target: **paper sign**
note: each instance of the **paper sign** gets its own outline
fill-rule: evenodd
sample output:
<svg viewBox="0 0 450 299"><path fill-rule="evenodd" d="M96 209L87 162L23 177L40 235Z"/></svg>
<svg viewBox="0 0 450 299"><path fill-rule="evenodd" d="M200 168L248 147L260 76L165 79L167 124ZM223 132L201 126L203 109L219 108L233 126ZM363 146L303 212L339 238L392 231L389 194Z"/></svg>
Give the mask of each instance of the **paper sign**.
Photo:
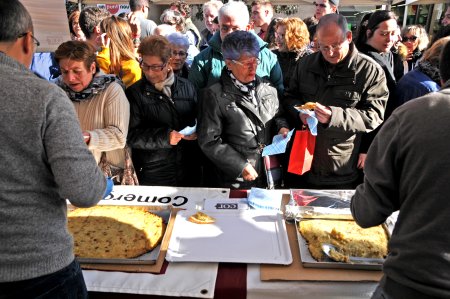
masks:
<svg viewBox="0 0 450 299"><path fill-rule="evenodd" d="M212 199L229 199L229 189L221 188L194 188L151 186L129 186L115 185L112 192L98 204L107 205L171 205L178 208L191 209L195 209L199 202L203 202L205 198Z"/></svg>

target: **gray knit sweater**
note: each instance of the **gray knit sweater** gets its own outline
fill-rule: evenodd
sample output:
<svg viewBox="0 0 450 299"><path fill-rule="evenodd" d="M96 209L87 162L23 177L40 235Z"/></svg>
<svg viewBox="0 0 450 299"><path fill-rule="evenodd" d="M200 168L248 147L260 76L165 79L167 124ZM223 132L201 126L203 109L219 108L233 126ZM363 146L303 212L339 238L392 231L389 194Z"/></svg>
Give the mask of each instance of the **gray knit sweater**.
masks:
<svg viewBox="0 0 450 299"><path fill-rule="evenodd" d="M106 180L83 141L81 130L72 104L65 94L59 87L39 78L15 60L0 52L0 214L0 282L24 280L52 273L63 268L73 261L73 241L66 228L66 199L70 200L73 205L85 207L94 205L101 199L106 187Z"/></svg>

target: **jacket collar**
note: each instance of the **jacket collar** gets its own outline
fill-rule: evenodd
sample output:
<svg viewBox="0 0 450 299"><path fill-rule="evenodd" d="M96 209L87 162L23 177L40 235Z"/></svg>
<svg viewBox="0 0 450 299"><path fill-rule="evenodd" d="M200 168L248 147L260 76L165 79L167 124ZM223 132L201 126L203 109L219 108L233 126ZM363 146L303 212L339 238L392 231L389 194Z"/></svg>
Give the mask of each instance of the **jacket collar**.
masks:
<svg viewBox="0 0 450 299"><path fill-rule="evenodd" d="M144 75L142 78L143 90L146 92L158 93L163 94L163 93L155 88L153 84L148 81ZM171 87L172 95L173 97L174 91L175 93L177 89L179 89L178 85L183 82L180 79L179 81L179 77L175 75L174 78L174 82Z"/></svg>

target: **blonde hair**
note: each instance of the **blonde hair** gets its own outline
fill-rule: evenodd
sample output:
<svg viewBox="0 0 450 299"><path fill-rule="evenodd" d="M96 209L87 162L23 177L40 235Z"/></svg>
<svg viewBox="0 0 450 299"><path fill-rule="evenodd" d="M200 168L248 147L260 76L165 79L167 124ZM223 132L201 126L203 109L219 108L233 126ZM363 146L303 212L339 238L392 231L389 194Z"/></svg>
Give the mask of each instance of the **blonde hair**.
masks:
<svg viewBox="0 0 450 299"><path fill-rule="evenodd" d="M406 33L409 33L418 37L419 42L417 47L419 51L422 51L427 48L427 47L429 43L429 39L427 34L426 31L423 26L419 25L409 25L404 27L401 31L401 36L404 37Z"/></svg>
<svg viewBox="0 0 450 299"><path fill-rule="evenodd" d="M135 60L134 47L132 39L132 32L130 27L127 21L121 18L114 16L106 18L101 22L101 28L103 32L107 34L110 39L110 59L111 63L109 69L110 73L114 74L119 75L121 68L121 60Z"/></svg>
<svg viewBox="0 0 450 299"><path fill-rule="evenodd" d="M310 37L308 29L305 23L301 19L294 17L290 18L286 18L281 20L277 23L277 27L281 26L285 26L286 31L285 32L285 38L284 36L286 46L288 51L299 51L306 47L310 42L309 37Z"/></svg>

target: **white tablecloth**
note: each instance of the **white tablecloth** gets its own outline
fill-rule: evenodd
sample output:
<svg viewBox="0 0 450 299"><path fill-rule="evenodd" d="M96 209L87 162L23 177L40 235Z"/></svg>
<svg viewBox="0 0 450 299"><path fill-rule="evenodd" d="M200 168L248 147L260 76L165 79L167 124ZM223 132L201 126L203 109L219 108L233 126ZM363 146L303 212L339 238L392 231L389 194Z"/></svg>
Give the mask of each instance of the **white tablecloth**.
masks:
<svg viewBox="0 0 450 299"><path fill-rule="evenodd" d="M378 283L376 282L332 282L290 281L260 281L260 269L259 265L248 265L247 270L247 299L271 299L275 298L292 299L306 298L323 299L353 299L370 298Z"/></svg>
<svg viewBox="0 0 450 299"><path fill-rule="evenodd" d="M172 296L180 296L204 298L213 298L218 268L218 263L170 263L167 268L165 274L157 275L146 273L134 273L114 272L90 270L83 270L84 279L85 279L88 291L119 293L146 294Z"/></svg>

